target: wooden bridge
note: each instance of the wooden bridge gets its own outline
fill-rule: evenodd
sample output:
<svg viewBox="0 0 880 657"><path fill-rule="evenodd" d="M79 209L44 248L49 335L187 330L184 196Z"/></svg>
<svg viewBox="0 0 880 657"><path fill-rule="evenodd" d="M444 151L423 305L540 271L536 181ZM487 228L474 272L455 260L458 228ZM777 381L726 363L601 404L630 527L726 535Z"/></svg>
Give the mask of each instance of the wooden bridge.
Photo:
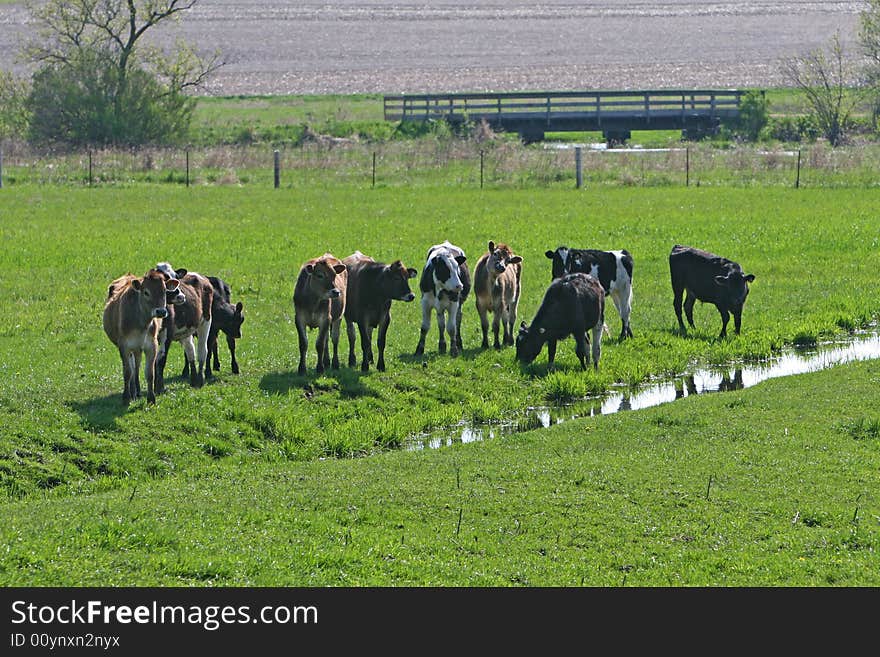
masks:
<svg viewBox="0 0 880 657"><path fill-rule="evenodd" d="M584 131L601 131L609 145L626 141L632 130L660 130L681 129L683 137L696 138L716 133L722 121L738 117L742 90L641 90L637 91L586 91L388 95L384 97L384 118L389 121L411 121L444 120L453 125L484 120L495 129L518 133L525 142L541 141L546 132Z"/></svg>

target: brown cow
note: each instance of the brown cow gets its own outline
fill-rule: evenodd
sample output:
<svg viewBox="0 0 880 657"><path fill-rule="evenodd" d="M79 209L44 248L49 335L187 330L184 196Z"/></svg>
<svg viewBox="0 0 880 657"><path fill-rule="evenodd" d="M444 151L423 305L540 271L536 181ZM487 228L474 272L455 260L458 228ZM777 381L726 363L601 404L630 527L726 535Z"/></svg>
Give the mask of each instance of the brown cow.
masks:
<svg viewBox="0 0 880 657"><path fill-rule="evenodd" d="M122 362L124 383L123 400L126 404L140 396L139 370L145 352L144 365L148 403L155 403L154 389L158 348L157 338L162 319L167 315L166 290L174 290L179 284L175 281L167 281L160 271L151 268L141 279L128 274L117 279L111 283L103 313L103 327L108 337L118 348Z"/></svg>
<svg viewBox="0 0 880 657"><path fill-rule="evenodd" d="M480 317L482 332L482 348L488 348L488 320L487 313L493 313L494 348L500 349L499 334L499 324L503 325L504 345L514 345L513 331L517 316L517 311L521 288L521 256L514 254L507 244L488 242L488 252L483 254L478 261L475 268L475 294L477 311Z"/></svg>
<svg viewBox="0 0 880 657"><path fill-rule="evenodd" d="M379 371L385 371L384 353L392 300L411 301L416 297L409 288L409 280L419 274L414 268L406 268L399 259L388 265L377 261L358 251L342 260L348 271L345 316L349 346L349 367L357 365L354 351L356 338L354 325L357 324L360 332L362 356L361 371L368 371L373 358L371 342L373 329L378 326L379 331L377 340L378 354L376 366Z"/></svg>
<svg viewBox="0 0 880 657"><path fill-rule="evenodd" d="M312 259L302 265L295 286L293 298L300 356L298 374L302 375L306 373L307 333L309 328L319 328L315 346L317 354L316 372L321 375L331 364L327 339L329 331L333 346L332 369L339 369L338 346L341 323L346 303L346 291L348 279L346 267L342 262L330 253L325 253L321 257Z"/></svg>
<svg viewBox="0 0 880 657"><path fill-rule="evenodd" d="M204 374L208 351L208 339L212 320L213 288L209 280L200 274L183 269L179 269L174 271L178 277L180 290L186 299L183 303L175 306L173 328L165 331L157 368L159 377L163 380L168 351L173 341L180 342L184 350L186 359L190 366L190 382L193 387L201 387L204 383ZM197 346L192 343L194 334L198 339ZM196 359L199 365L196 369Z"/></svg>

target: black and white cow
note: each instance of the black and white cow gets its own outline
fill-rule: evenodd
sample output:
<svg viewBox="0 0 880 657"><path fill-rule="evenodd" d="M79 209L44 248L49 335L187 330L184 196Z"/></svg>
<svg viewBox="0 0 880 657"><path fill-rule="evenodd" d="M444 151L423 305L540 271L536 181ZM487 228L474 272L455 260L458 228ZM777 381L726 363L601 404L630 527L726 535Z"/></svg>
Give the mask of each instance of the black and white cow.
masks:
<svg viewBox="0 0 880 657"><path fill-rule="evenodd" d="M735 333L740 334L742 309L749 293L749 283L755 280L754 274L744 274L740 265L726 258L692 247L675 245L670 252L669 260L671 280L674 295L674 308L682 335L687 333L682 317L682 296L687 292L683 305L690 326L694 329L693 308L697 300L714 304L722 316L722 329L719 337L725 337L730 314L734 317Z"/></svg>
<svg viewBox="0 0 880 657"><path fill-rule="evenodd" d="M599 281L606 295L610 296L621 318L622 324L620 340L633 336L630 324L632 297L633 257L627 250L605 251L590 249L577 249L561 246L554 251L545 251L546 257L552 260L552 278L556 279L565 274L580 272L589 274Z"/></svg>
<svg viewBox="0 0 880 657"><path fill-rule="evenodd" d="M450 344L450 354L455 357L462 350L461 329L461 309L471 289L471 278L464 251L447 240L429 249L420 281L420 289L422 293L422 320L420 336L415 355L424 354L425 339L430 327L432 311L436 311L439 334L438 351L442 354L446 352L445 332L449 332Z"/></svg>

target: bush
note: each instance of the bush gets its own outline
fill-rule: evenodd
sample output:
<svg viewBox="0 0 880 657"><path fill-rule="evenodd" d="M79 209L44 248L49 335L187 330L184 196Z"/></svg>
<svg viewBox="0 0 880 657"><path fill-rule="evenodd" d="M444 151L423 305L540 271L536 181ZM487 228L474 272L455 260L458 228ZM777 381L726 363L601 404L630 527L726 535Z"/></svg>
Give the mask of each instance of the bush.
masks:
<svg viewBox="0 0 880 657"><path fill-rule="evenodd" d="M29 121L29 117L26 105L27 93L27 84L23 81L15 78L10 74L0 70L0 139L14 137L24 137Z"/></svg>
<svg viewBox="0 0 880 657"><path fill-rule="evenodd" d="M769 102L763 92L753 90L745 93L742 97L740 103L740 114L733 126L733 133L748 141L757 141L762 130L767 125L769 118L768 110Z"/></svg>

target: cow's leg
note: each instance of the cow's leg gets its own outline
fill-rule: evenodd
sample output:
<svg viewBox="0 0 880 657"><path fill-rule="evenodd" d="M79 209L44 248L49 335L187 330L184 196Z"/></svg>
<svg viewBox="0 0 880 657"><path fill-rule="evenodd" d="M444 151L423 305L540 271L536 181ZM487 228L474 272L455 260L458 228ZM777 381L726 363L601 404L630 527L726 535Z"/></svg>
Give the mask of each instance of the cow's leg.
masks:
<svg viewBox="0 0 880 657"><path fill-rule="evenodd" d="M126 405L131 401L134 390L131 384L131 376L133 356L129 353L124 348L120 348L119 351L123 369L123 401Z"/></svg>
<svg viewBox="0 0 880 657"><path fill-rule="evenodd" d="M144 349L144 375L146 380L147 390L147 397L148 403L154 404L156 402L155 391L155 380L157 353L157 348L151 344Z"/></svg>
<svg viewBox="0 0 880 657"><path fill-rule="evenodd" d="M236 339L227 333L226 338L227 343L231 356L231 369L233 374L239 374L239 367L236 359L236 355L235 351L236 347Z"/></svg>
<svg viewBox="0 0 880 657"><path fill-rule="evenodd" d="M735 333L739 336L741 328L741 323L742 307L730 309L734 320Z"/></svg>
<svg viewBox="0 0 880 657"><path fill-rule="evenodd" d="M356 332L354 322L346 319L346 326L349 350L348 366L352 368L356 366L355 348L356 336Z"/></svg>
<svg viewBox="0 0 880 657"><path fill-rule="evenodd" d="M557 345L556 340L551 339L547 341L548 359L548 370L553 370L556 352Z"/></svg>
<svg viewBox="0 0 880 657"><path fill-rule="evenodd" d="M369 369L369 365L372 360L371 346L372 334L372 327L367 326L366 322L359 322L358 325L360 336L362 352L362 357L361 370L366 373Z"/></svg>
<svg viewBox="0 0 880 657"><path fill-rule="evenodd" d="M604 318L600 318L596 325L592 328L592 349L593 365L594 369L598 370L599 363L601 352L601 341L603 330Z"/></svg>
<svg viewBox="0 0 880 657"><path fill-rule="evenodd" d="M214 359L215 365L214 369L219 371L219 362L217 356L217 337L216 328L212 325L207 336L206 345L205 376L207 378L211 378L213 377L211 360Z"/></svg>
<svg viewBox="0 0 880 657"><path fill-rule="evenodd" d="M196 365L196 350L192 335L189 335L184 338L181 341L185 354L186 359L190 364L190 383L192 387L200 387Z"/></svg>
<svg viewBox="0 0 880 657"><path fill-rule="evenodd" d="M618 340L622 342L625 338L633 336L630 326L631 300L631 285L626 285L624 289L615 289L611 291L612 300L620 316L622 324L621 333Z"/></svg>
<svg viewBox="0 0 880 657"><path fill-rule="evenodd" d="M486 349L489 347L488 336L489 321L488 320L488 308L480 303L477 303L477 309L480 320L482 335L482 339L481 348Z"/></svg>
<svg viewBox="0 0 880 657"><path fill-rule="evenodd" d="M454 357L460 354L460 341L458 332L458 328L460 321L460 315L461 309L460 304L458 301L449 304L449 321L447 325L450 339L450 354Z"/></svg>
<svg viewBox="0 0 880 657"><path fill-rule="evenodd" d="M499 331L502 318L502 304L496 304L494 308L492 326L494 341L493 345L495 349L501 349L501 344L499 338Z"/></svg>
<svg viewBox="0 0 880 657"><path fill-rule="evenodd" d="M322 375L328 365L327 344L329 329L329 321L324 319L318 328L318 334L316 339L315 346L317 357L316 373Z"/></svg>
<svg viewBox="0 0 880 657"><path fill-rule="evenodd" d="M386 368L384 358L384 354L386 342L386 336L389 324L390 324L390 312L385 312L380 321L378 329L377 347L378 349L378 359L376 366L378 370L384 372Z"/></svg>
<svg viewBox="0 0 880 657"><path fill-rule="evenodd" d="M420 331L420 336L418 344L414 353L417 356L422 355L424 352L425 343L427 334L430 328L431 311L433 307L433 302L430 294L423 294L421 301L422 315L422 321Z"/></svg>
<svg viewBox="0 0 880 657"><path fill-rule="evenodd" d="M718 309L722 319L722 329L720 333L719 337L722 338L726 337L727 333L727 326L730 318L730 314L727 308L719 306Z"/></svg>
<svg viewBox="0 0 880 657"><path fill-rule="evenodd" d="M204 317L199 323L197 330L198 342L197 342L199 374L198 375L200 385L204 384L204 378L208 353L208 338L210 333L212 322L211 318L205 319Z"/></svg>
<svg viewBox="0 0 880 657"><path fill-rule="evenodd" d="M338 370L340 366L338 356L338 346L340 335L340 330L341 318L337 318L331 322L330 329L330 338L332 342L333 350L333 354L331 364L332 369Z"/></svg>
<svg viewBox="0 0 880 657"><path fill-rule="evenodd" d="M693 316L693 311L695 303L697 299L696 295L692 291L688 290L684 303L684 308L687 319L689 324L691 328L695 328Z"/></svg>
<svg viewBox="0 0 880 657"><path fill-rule="evenodd" d="M438 305L436 312L438 331L438 354L445 354L447 350L447 345L445 336L446 328L446 316L447 308Z"/></svg>
<svg viewBox="0 0 880 657"><path fill-rule="evenodd" d="M587 340L585 331L574 331L574 337L576 345L576 354L583 370L586 370L589 363L589 354Z"/></svg>
<svg viewBox="0 0 880 657"><path fill-rule="evenodd" d="M456 335L455 339L458 349L458 354L463 350L463 346L462 339L461 328L463 309L463 304L460 300L457 304L457 309L455 323Z"/></svg>
<svg viewBox="0 0 880 657"><path fill-rule="evenodd" d="M132 376L134 380L135 398L139 398L141 395L141 390L139 374L140 368L141 367L142 353L141 348L133 351L134 364L132 370Z"/></svg>
<svg viewBox="0 0 880 657"><path fill-rule="evenodd" d="M508 330L509 342L505 341L507 345L515 345L515 328L518 310L518 297L514 295L512 302L509 304L507 312L508 320Z"/></svg>
<svg viewBox="0 0 880 657"><path fill-rule="evenodd" d="M682 301L684 290L684 288L673 285L674 299L673 304L679 327L680 332L685 336L687 332L683 321L682 312Z"/></svg>
<svg viewBox="0 0 880 657"><path fill-rule="evenodd" d="M303 319L302 316L296 316L295 321L298 337L299 357L298 374L301 375L306 375L306 361L308 344L307 339L307 328Z"/></svg>
<svg viewBox="0 0 880 657"><path fill-rule="evenodd" d="M170 342L168 339L169 335L169 331L163 330L159 332L157 341L158 349L155 368L155 393L160 394L165 391L164 380L164 373L167 360L167 353Z"/></svg>

